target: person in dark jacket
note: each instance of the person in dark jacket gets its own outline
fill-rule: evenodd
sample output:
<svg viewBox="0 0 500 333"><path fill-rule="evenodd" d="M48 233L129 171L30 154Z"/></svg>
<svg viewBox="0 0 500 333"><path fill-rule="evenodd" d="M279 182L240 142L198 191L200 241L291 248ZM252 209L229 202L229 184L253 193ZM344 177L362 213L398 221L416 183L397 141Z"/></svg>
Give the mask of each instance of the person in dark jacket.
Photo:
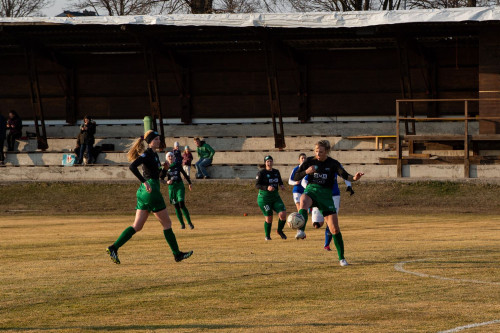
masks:
<svg viewBox="0 0 500 333"><path fill-rule="evenodd" d="M4 165L5 163L5 158L3 150L4 148L4 143L6 136L6 134L7 122L4 116L0 114L0 165Z"/></svg>
<svg viewBox="0 0 500 333"><path fill-rule="evenodd" d="M88 164L92 164L95 162L93 156L93 147L95 140L94 136L96 132L96 123L92 120L90 116L86 115L83 123L80 127L80 133L79 137L80 145L79 158L77 162L78 164L82 164L85 151L87 151Z"/></svg>
<svg viewBox="0 0 500 333"><path fill-rule="evenodd" d="M9 113L9 118L7 122L7 129L9 129L9 134L8 132L7 139L8 151L14 151L14 147L15 141L21 137L22 135L22 121L16 111L12 110Z"/></svg>

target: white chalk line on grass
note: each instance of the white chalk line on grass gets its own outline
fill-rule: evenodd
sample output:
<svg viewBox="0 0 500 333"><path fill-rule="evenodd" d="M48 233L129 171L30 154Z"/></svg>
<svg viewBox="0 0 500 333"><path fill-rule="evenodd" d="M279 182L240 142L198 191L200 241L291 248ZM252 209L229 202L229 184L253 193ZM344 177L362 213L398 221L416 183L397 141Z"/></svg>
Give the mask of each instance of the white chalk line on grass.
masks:
<svg viewBox="0 0 500 333"><path fill-rule="evenodd" d="M500 323L500 320L494 320L492 321L480 323L471 324L454 328L449 330L437 332L440 333L452 333L457 332L471 328L475 328L478 327L483 326Z"/></svg>
<svg viewBox="0 0 500 333"><path fill-rule="evenodd" d="M410 271L405 269L404 266L407 263L437 260L433 258L426 259L421 259L413 260L409 261L399 262L394 265L395 270L405 273L415 275L420 277L431 278L442 280L454 281L459 282L465 282L470 283L483 284L500 285L500 282L493 282L477 280L467 279L450 278L436 275L432 275L418 272Z"/></svg>
<svg viewBox="0 0 500 333"><path fill-rule="evenodd" d="M432 275L418 272L415 272L404 269L404 265L407 263L427 261L438 260L434 258L428 258L426 259L420 259L395 263L394 268L398 271L414 275L421 277L452 281L461 282L465 282L481 284L487 284L500 285L500 282L491 282L478 280L464 279L449 278L436 275ZM440 333L453 333L472 328L494 324L500 323L500 320L487 321L489 322L476 323L458 327L449 330L437 332Z"/></svg>

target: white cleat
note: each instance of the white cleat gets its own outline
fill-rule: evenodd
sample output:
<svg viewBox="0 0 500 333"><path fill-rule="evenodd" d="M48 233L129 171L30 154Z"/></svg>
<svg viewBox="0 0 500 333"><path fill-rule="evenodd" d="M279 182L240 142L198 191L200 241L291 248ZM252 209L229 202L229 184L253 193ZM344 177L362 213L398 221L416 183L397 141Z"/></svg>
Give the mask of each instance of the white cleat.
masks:
<svg viewBox="0 0 500 333"><path fill-rule="evenodd" d="M295 237L297 240L300 239L305 239L306 237L306 235L304 231L300 229L298 230L297 231L297 235L296 233Z"/></svg>
<svg viewBox="0 0 500 333"><path fill-rule="evenodd" d="M342 266L348 266L348 264L346 260L344 259L343 259L339 261L341 267Z"/></svg>

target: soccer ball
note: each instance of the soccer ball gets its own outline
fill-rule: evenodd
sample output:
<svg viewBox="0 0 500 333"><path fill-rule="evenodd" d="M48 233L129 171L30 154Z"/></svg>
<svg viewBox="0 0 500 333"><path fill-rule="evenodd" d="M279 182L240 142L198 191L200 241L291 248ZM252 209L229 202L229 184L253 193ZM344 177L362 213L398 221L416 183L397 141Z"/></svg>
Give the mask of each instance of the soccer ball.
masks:
<svg viewBox="0 0 500 333"><path fill-rule="evenodd" d="M305 222L305 221L304 217L300 214L296 212L293 212L288 216L287 221L288 226L293 229L298 229L304 226Z"/></svg>

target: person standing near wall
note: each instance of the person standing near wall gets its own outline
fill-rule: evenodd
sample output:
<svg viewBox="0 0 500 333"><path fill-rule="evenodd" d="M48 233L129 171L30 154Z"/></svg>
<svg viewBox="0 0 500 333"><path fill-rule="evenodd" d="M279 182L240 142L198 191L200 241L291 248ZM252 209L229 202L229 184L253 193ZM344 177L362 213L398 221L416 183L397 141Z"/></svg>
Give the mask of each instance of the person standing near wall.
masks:
<svg viewBox="0 0 500 333"><path fill-rule="evenodd" d="M7 136L8 151L14 151L14 146L17 139L21 138L22 134L22 120L19 116L16 111L12 110L9 113L9 118L7 121L7 129L9 129L9 132Z"/></svg>
<svg viewBox="0 0 500 333"><path fill-rule="evenodd" d="M4 165L5 163L4 147L4 143L6 136L7 122L4 116L0 114L0 165Z"/></svg>

